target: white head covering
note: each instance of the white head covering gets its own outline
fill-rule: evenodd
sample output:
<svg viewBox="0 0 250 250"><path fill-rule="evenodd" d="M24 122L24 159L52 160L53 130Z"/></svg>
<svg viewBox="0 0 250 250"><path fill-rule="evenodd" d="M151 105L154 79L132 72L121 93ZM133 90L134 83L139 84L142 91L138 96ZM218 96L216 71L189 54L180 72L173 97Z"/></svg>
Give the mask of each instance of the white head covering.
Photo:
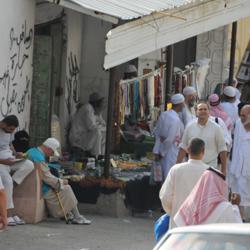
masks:
<svg viewBox="0 0 250 250"><path fill-rule="evenodd" d="M127 65L125 69L125 73L132 73L136 72L137 74L137 69L134 65L130 64L128 65Z"/></svg>
<svg viewBox="0 0 250 250"><path fill-rule="evenodd" d="M59 147L60 149L60 144L58 140L54 138L50 138L46 139L43 143L43 145L53 150L55 156L60 156L60 155L58 151Z"/></svg>
<svg viewBox="0 0 250 250"><path fill-rule="evenodd" d="M231 86L226 86L223 91L224 95L225 95L229 97L235 97L236 93L235 88Z"/></svg>
<svg viewBox="0 0 250 250"><path fill-rule="evenodd" d="M183 95L185 96L189 95L196 94L196 92L195 88L191 86L188 86L184 88L183 91Z"/></svg>
<svg viewBox="0 0 250 250"><path fill-rule="evenodd" d="M182 94L178 93L179 94L174 94L171 98L172 105L173 104L179 104L184 102L185 100L184 96Z"/></svg>

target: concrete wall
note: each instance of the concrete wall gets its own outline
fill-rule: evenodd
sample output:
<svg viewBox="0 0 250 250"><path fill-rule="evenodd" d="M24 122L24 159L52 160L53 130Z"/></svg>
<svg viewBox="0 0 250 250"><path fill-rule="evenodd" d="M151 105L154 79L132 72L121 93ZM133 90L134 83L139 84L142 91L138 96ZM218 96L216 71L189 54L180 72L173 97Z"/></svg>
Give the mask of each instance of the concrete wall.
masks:
<svg viewBox="0 0 250 250"><path fill-rule="evenodd" d="M201 34L197 36L196 60L199 60L205 58L210 58L210 67L208 71L208 74L206 78L205 85L206 94L204 95L210 94L213 90L216 84L221 82L227 77L228 73L228 60L227 56L228 42L228 26L224 26L217 29Z"/></svg>
<svg viewBox="0 0 250 250"><path fill-rule="evenodd" d="M20 128L29 129L30 105L31 96L32 74L33 40L34 36L34 26L35 4L35 0L9 0L1 2L0 19L0 30L1 34L0 49L0 119L10 114L14 114L18 116L20 123Z"/></svg>
<svg viewBox="0 0 250 250"><path fill-rule="evenodd" d="M89 94L96 91L107 98L105 100L107 105L107 103L109 80L109 72L103 70L103 64L105 52L105 42L106 34L111 28L111 24L101 20L88 16L84 16L83 36L82 49L82 55L80 77L81 86L80 89L80 101L86 103L88 100ZM103 113L106 119L106 107Z"/></svg>
<svg viewBox="0 0 250 250"><path fill-rule="evenodd" d="M66 145L65 142L68 124L71 116L74 114L76 105L79 101L80 97L80 83L79 79L81 67L81 55L82 43L83 15L77 12L67 9L65 9L66 16L65 21L65 30L64 28L65 35L65 39L64 50L62 58L62 80L64 83L64 95L61 99L60 108L60 116L62 136L62 144Z"/></svg>
<svg viewBox="0 0 250 250"><path fill-rule="evenodd" d="M165 61L165 58L162 58L162 55L161 50L157 50L139 57L138 60L138 74L139 76L143 75L143 70L145 69L149 69L153 71L157 68L158 68L160 62ZM163 55L164 57L164 54Z"/></svg>

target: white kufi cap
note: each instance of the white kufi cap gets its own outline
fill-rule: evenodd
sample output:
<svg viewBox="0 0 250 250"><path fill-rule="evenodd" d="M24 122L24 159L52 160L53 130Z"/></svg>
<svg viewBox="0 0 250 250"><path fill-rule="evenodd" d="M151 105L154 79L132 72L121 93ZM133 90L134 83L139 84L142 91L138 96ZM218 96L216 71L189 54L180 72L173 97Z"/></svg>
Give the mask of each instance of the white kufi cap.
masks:
<svg viewBox="0 0 250 250"><path fill-rule="evenodd" d="M179 104L184 102L185 100L184 96L182 94L178 93L179 94L174 94L171 98L172 105L173 104Z"/></svg>
<svg viewBox="0 0 250 250"><path fill-rule="evenodd" d="M60 144L58 140L54 138L50 138L46 139L43 143L43 145L53 150L55 156L60 156L60 155L58 151L59 147L60 149Z"/></svg>
<svg viewBox="0 0 250 250"><path fill-rule="evenodd" d="M226 86L223 91L224 95L225 95L229 97L235 97L236 96L236 92L234 87L230 86Z"/></svg>
<svg viewBox="0 0 250 250"><path fill-rule="evenodd" d="M184 96L196 94L196 92L195 88L191 86L188 86L183 89L183 94Z"/></svg>

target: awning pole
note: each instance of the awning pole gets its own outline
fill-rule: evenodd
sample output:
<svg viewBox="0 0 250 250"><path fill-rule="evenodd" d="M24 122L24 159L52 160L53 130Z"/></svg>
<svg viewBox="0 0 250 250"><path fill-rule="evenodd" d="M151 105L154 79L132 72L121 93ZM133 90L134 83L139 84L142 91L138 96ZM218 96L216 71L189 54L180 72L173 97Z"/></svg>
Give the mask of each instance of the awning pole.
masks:
<svg viewBox="0 0 250 250"><path fill-rule="evenodd" d="M229 76L229 85L231 85L233 81L234 73L235 56L236 44L237 28L237 22L233 22L232 27L231 45L230 57L230 61Z"/></svg>
<svg viewBox="0 0 250 250"><path fill-rule="evenodd" d="M115 89L115 68L111 68L110 71L109 90L108 97L108 101L107 120L106 138L105 153L105 158L104 173L104 177L107 178L109 177L110 173L110 157L112 140L113 122L114 103Z"/></svg>
<svg viewBox="0 0 250 250"><path fill-rule="evenodd" d="M170 100L172 92L172 87L173 69L173 59L174 49L174 45L170 45L166 47L166 76L165 93L165 110L167 105L167 104Z"/></svg>

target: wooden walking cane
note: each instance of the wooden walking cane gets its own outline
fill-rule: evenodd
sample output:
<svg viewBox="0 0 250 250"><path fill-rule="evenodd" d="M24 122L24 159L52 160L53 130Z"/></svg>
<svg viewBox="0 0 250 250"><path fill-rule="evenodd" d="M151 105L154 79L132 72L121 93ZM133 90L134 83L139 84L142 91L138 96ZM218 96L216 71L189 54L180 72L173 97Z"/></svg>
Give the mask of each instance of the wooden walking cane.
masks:
<svg viewBox="0 0 250 250"><path fill-rule="evenodd" d="M70 222L70 221L67 217L65 210L61 201L61 199L59 195L59 192L55 190L54 191L58 200L59 204L64 216L66 223L67 224L71 223Z"/></svg>

